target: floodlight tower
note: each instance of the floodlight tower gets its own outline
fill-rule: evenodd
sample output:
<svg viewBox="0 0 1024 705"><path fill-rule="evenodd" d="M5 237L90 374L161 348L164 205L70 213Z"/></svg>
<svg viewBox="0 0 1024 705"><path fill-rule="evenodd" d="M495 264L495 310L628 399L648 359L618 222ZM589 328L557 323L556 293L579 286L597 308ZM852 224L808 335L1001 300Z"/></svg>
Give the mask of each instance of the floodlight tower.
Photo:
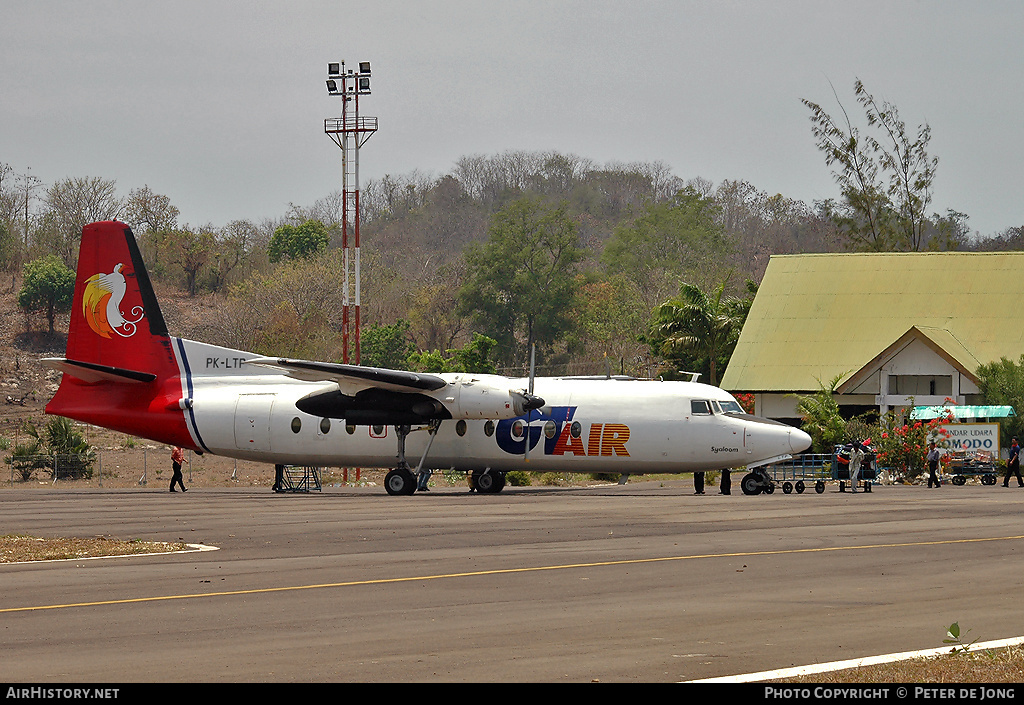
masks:
<svg viewBox="0 0 1024 705"><path fill-rule="evenodd" d="M359 62L358 71L346 70L344 61L328 64L328 78L326 82L329 95L342 97L341 118L325 118L324 131L342 149L342 244L345 268L342 317L343 363L349 363L349 344L350 326L354 332L354 364L360 364L360 264L359 149L377 129L377 117L361 117L359 113L359 96L370 94L370 62ZM350 320L350 307L354 315L354 326Z"/></svg>

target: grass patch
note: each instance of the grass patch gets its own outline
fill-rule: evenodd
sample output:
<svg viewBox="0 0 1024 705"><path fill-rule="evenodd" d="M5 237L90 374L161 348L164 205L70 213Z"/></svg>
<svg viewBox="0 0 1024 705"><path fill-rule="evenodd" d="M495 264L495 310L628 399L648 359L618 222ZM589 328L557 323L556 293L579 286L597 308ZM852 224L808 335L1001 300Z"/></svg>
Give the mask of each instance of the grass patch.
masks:
<svg viewBox="0 0 1024 705"><path fill-rule="evenodd" d="M913 659L858 668L791 678L774 682L835 684L843 683L1024 683L1024 650L1019 646L998 649L983 649L966 652L959 650L945 655Z"/></svg>
<svg viewBox="0 0 1024 705"><path fill-rule="evenodd" d="M135 540L124 540L107 537L81 538L69 538L65 537L49 538L15 535L0 536L0 563L90 558L95 557L135 555L187 550L187 544L180 542L158 542Z"/></svg>

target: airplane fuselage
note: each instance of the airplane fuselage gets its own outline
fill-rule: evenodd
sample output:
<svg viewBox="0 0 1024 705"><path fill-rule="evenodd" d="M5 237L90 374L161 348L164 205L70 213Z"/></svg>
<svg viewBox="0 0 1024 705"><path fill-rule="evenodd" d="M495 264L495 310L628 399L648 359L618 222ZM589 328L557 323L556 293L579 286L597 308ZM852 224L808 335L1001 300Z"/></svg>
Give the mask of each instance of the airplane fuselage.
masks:
<svg viewBox="0 0 1024 705"><path fill-rule="evenodd" d="M736 413L723 413L722 404L736 404L733 397L720 389L699 383L609 379L537 378L534 391L546 401L544 408L503 419L453 418L441 422L425 465L433 468L625 473L685 472L747 466L792 453L803 434L787 426ZM392 467L396 460L395 431L386 424L353 425L342 419L303 413L295 403L312 393L336 387L332 382L301 381L245 363L256 355L175 338L174 345L181 373L182 415L198 450L236 458L294 465ZM493 379L488 375L442 374L449 387L430 393L451 408L459 400L457 415L470 416L469 398ZM420 456L428 440L428 432L409 434L407 450L411 458ZM527 379L497 378L506 388L526 387Z"/></svg>

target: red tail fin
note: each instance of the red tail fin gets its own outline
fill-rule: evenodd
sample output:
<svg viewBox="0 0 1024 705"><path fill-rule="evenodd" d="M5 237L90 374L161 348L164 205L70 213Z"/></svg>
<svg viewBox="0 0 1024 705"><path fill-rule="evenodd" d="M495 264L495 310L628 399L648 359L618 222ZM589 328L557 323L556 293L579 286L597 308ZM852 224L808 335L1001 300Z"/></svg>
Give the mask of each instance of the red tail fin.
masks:
<svg viewBox="0 0 1024 705"><path fill-rule="evenodd" d="M167 330L135 239L129 227L120 222L103 222L87 225L83 229L66 355L68 359L157 373L161 364L173 360Z"/></svg>
<svg viewBox="0 0 1024 705"><path fill-rule="evenodd" d="M110 221L87 225L83 230L65 358L45 361L65 373L57 393L46 408L47 412L160 441L194 448L179 403L182 397L181 377L170 338L133 234L126 224Z"/></svg>

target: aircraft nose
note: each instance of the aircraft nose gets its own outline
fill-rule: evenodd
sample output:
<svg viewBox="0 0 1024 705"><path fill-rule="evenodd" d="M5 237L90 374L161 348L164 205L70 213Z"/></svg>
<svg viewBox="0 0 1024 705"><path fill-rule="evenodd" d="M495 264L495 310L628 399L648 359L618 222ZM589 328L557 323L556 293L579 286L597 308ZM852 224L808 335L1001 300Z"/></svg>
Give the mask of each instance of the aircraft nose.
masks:
<svg viewBox="0 0 1024 705"><path fill-rule="evenodd" d="M811 446L812 440L809 434L799 429L793 428L789 433L789 440L791 449L793 453L799 453L805 450Z"/></svg>

